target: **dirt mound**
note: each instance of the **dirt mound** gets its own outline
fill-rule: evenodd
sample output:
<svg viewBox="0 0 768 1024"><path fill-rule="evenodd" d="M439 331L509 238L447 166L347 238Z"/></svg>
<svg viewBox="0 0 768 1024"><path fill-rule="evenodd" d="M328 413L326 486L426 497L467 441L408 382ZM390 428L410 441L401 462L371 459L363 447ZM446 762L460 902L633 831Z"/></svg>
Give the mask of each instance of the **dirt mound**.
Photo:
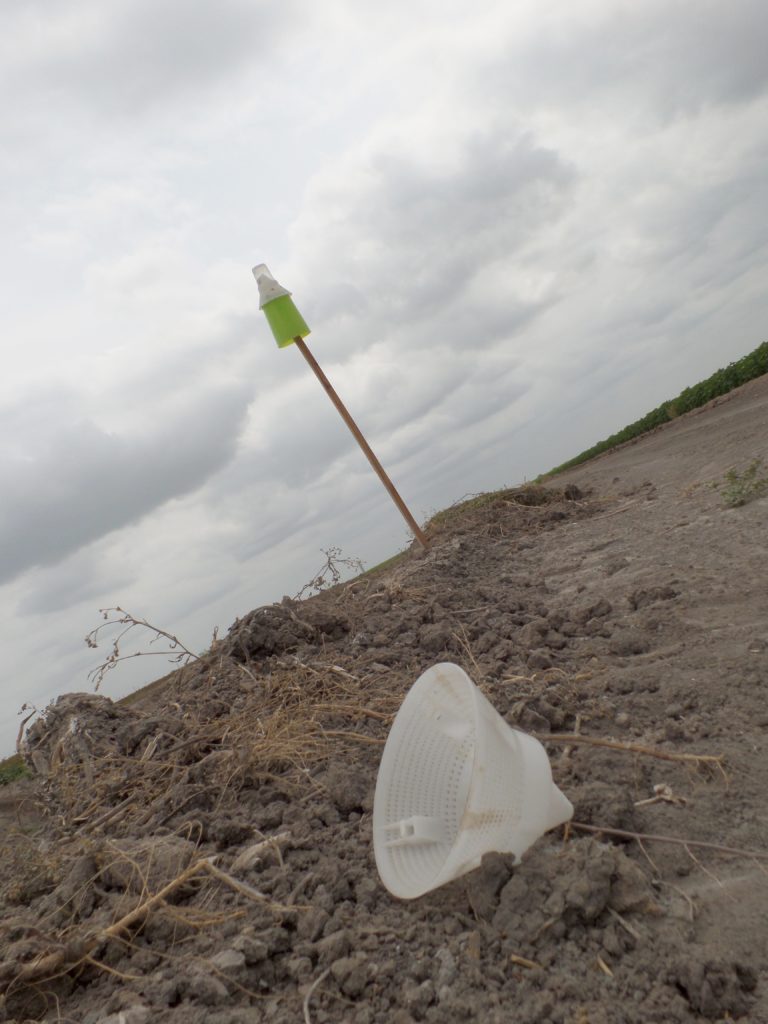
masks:
<svg viewBox="0 0 768 1024"><path fill-rule="evenodd" d="M349 630L349 624L345 618L332 608L319 604L313 605L285 598L281 604L268 606L257 609L233 624L219 650L237 660L245 662L256 661L302 647L313 646L325 639L340 640Z"/></svg>
<svg viewBox="0 0 768 1024"><path fill-rule="evenodd" d="M428 552L411 551L394 566L305 601L284 601L244 616L204 659L175 673L151 708L125 708L93 695L73 694L58 701L28 733L26 755L35 767L44 823L9 823L1 850L0 1020L76 1020L88 1024L296 1022L371 1024L471 1021L576 1024L768 1020L763 957L768 938L767 832L764 688L768 680L768 593L756 581L768 578L763 500L732 511L704 483L722 429L717 416L738 414L736 400L696 419L695 439L683 422L652 438L657 466L638 444L555 487L517 489L475 497L435 518ZM575 824L542 838L519 863L491 852L476 871L412 902L395 901L380 885L372 858L371 811L379 756L393 715L417 674L440 659L460 662L508 722L535 733L547 745L556 782L576 806ZM761 420L749 405L727 436L742 436Z"/></svg>

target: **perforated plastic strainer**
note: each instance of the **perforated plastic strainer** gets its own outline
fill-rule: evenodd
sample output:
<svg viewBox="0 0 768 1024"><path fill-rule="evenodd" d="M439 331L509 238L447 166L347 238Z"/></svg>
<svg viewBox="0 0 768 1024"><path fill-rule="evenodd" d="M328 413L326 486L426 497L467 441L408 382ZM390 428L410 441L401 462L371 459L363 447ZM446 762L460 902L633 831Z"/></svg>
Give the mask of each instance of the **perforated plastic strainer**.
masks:
<svg viewBox="0 0 768 1024"><path fill-rule="evenodd" d="M416 681L403 702L390 731L380 765L374 799L373 834L376 864L383 883L393 895L403 898L417 897L478 866L484 853L491 851L512 852L519 858L543 832L571 818L574 808L554 784L546 751L536 739L509 727L464 671L454 664L442 663L431 667Z"/></svg>

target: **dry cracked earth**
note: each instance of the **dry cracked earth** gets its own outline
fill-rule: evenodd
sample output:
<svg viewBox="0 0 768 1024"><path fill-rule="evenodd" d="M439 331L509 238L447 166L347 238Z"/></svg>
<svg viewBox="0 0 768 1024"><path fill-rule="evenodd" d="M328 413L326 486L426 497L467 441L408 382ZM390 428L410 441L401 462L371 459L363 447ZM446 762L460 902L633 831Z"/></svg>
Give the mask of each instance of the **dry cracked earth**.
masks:
<svg viewBox="0 0 768 1024"><path fill-rule="evenodd" d="M729 469L768 455L768 376L541 487L526 486L471 500L434 519L427 553L412 549L393 565L300 602L288 600L245 614L205 657L174 673L149 699L126 707L94 693L67 695L31 725L24 749L34 777L0 793L0 1021L161 1024L496 1022L527 1024L667 1024L739 1020L768 1024L768 527L768 497L731 509L712 485ZM460 663L510 724L536 734L547 747L557 784L575 805L574 823L543 836L521 860L490 852L477 870L415 901L393 899L378 880L372 851L371 814L377 767L391 719L416 676L438 660Z"/></svg>

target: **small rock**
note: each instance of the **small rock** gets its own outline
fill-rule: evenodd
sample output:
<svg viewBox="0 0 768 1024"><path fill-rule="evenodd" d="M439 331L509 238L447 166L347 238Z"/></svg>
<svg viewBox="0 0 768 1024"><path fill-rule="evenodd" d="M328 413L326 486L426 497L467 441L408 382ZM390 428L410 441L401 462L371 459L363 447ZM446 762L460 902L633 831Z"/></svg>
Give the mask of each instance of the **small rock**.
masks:
<svg viewBox="0 0 768 1024"><path fill-rule="evenodd" d="M403 988L402 1001L406 1009L418 1020L422 1019L428 1008L435 1000L435 988L432 980L428 979L417 986L408 984Z"/></svg>
<svg viewBox="0 0 768 1024"><path fill-rule="evenodd" d="M754 971L749 967L740 963L729 963L725 959L714 959L702 961L687 960L673 966L671 980L685 993L692 1009L710 1019L719 1019L724 1016L741 1017L749 1010L751 1003L751 994L756 987L757 979Z"/></svg>
<svg viewBox="0 0 768 1024"><path fill-rule="evenodd" d="M245 963L249 965L262 962L269 957L269 948L266 942L248 935L240 935L233 942L233 949L241 951L244 955Z"/></svg>
<svg viewBox="0 0 768 1024"><path fill-rule="evenodd" d="M437 974L436 984L437 982L438 991L444 987L450 986L457 976L457 966L455 958L452 953L448 948L442 948L437 951L435 958L440 964Z"/></svg>
<svg viewBox="0 0 768 1024"><path fill-rule="evenodd" d="M318 958L318 962L324 965L340 959L346 956L351 947L351 943L349 933L346 929L342 929L324 937L315 943L315 948Z"/></svg>
<svg viewBox="0 0 768 1024"><path fill-rule="evenodd" d="M549 630L544 639L544 642L549 649L556 651L563 650L567 645L566 639L554 630Z"/></svg>
<svg viewBox="0 0 768 1024"><path fill-rule="evenodd" d="M600 598L597 601L573 610L570 617L576 623L584 624L593 619L606 617L612 610L613 606L606 598Z"/></svg>
<svg viewBox="0 0 768 1024"><path fill-rule="evenodd" d="M270 954L285 952L292 946L292 937L286 929L280 926L276 926L262 932L262 938L267 945Z"/></svg>
<svg viewBox="0 0 768 1024"><path fill-rule="evenodd" d="M147 888L156 892L174 879L188 866L195 852L195 844L174 835L141 839L114 839L108 849L96 853L96 862L101 871L100 882L110 888L142 894ZM179 896L178 891L171 901Z"/></svg>
<svg viewBox="0 0 768 1024"><path fill-rule="evenodd" d="M407 968L407 976L419 983L432 976L432 967L431 958L416 955L412 960Z"/></svg>
<svg viewBox="0 0 768 1024"><path fill-rule="evenodd" d="M453 631L450 622L444 621L422 626L419 630L418 640L420 649L426 653L437 654L450 649Z"/></svg>
<svg viewBox="0 0 768 1024"><path fill-rule="evenodd" d="M355 897L358 904L369 909L375 901L380 891L380 887L376 880L369 876L365 876L358 881L355 886Z"/></svg>
<svg viewBox="0 0 768 1024"><path fill-rule="evenodd" d="M310 977L313 972L313 965L312 960L308 957L300 957L291 957L286 963L285 967L289 975L294 978L300 983Z"/></svg>
<svg viewBox="0 0 768 1024"><path fill-rule="evenodd" d="M196 973L179 980L179 992L190 997L196 1001L209 1006L215 1005L225 1002L229 997L228 990L222 981L212 975L201 973Z"/></svg>
<svg viewBox="0 0 768 1024"><path fill-rule="evenodd" d="M483 856L481 866L467 876L467 896L473 912L481 919L490 920L498 905L498 897L501 890L509 880L512 874L512 858L496 852L492 852Z"/></svg>
<svg viewBox="0 0 768 1024"><path fill-rule="evenodd" d="M323 909L318 907L311 907L309 910L301 914L298 920L297 933L300 938L313 942L321 936L326 925L330 919L330 915Z"/></svg>
<svg viewBox="0 0 768 1024"><path fill-rule="evenodd" d="M520 644L526 647L535 647L541 642L541 638L546 635L550 628L550 624L545 618L541 617L530 621L518 630L517 639Z"/></svg>
<svg viewBox="0 0 768 1024"><path fill-rule="evenodd" d="M368 962L366 957L360 953L355 955L338 959L331 966L331 973L339 985L343 993L353 998L359 996L364 989L368 979Z"/></svg>
<svg viewBox="0 0 768 1024"><path fill-rule="evenodd" d="M259 809L258 814L259 829L263 832L267 832L278 827L282 824L284 812L287 806L285 802L281 801L272 801L266 807Z"/></svg>
<svg viewBox="0 0 768 1024"><path fill-rule="evenodd" d="M375 971L377 979L386 978L393 978L398 972L396 960L390 958L388 959L378 961L375 966Z"/></svg>
<svg viewBox="0 0 768 1024"><path fill-rule="evenodd" d="M610 639L608 646L610 652L620 657L626 657L646 653L650 647L648 640L641 632L631 629L621 629L616 631Z"/></svg>
<svg viewBox="0 0 768 1024"><path fill-rule="evenodd" d="M616 924L612 922L604 929L602 937L602 945L606 952L612 957L618 959L623 953L623 949Z"/></svg>
<svg viewBox="0 0 768 1024"><path fill-rule="evenodd" d="M205 1024L254 1024L254 1011L252 1007L236 1007L231 1005L222 1010L210 1011L205 1015Z"/></svg>
<svg viewBox="0 0 768 1024"><path fill-rule="evenodd" d="M526 731L533 732L551 732L550 721L531 707L525 707L520 716L519 723L520 727Z"/></svg>
<svg viewBox="0 0 768 1024"><path fill-rule="evenodd" d="M679 592L669 585L661 587L652 587L648 589L641 589L634 592L629 595L627 600L631 609L636 610L658 602L672 600L678 596Z"/></svg>
<svg viewBox="0 0 768 1024"><path fill-rule="evenodd" d="M534 670L543 670L552 666L552 661L546 652L541 650L531 651L527 659L527 667Z"/></svg>
<svg viewBox="0 0 768 1024"><path fill-rule="evenodd" d="M179 978L167 978L160 972L156 972L144 989L144 995L155 1007L164 1007L174 1005L178 1002L179 990Z"/></svg>
<svg viewBox="0 0 768 1024"><path fill-rule="evenodd" d="M312 899L312 903L314 907L321 908L331 915L335 906L336 900L325 884L321 883L315 889ZM345 899L349 891L348 879L343 875L338 878L334 887L334 891L339 899Z"/></svg>
<svg viewBox="0 0 768 1024"><path fill-rule="evenodd" d="M160 958L150 948L140 948L131 956L131 969L138 972L147 973L151 972L160 962Z"/></svg>
<svg viewBox="0 0 768 1024"><path fill-rule="evenodd" d="M346 765L341 763L332 765L324 775L321 780L331 800L342 814L362 809L373 783L367 772L358 770L353 771Z"/></svg>
<svg viewBox="0 0 768 1024"><path fill-rule="evenodd" d="M630 564L629 559L622 556L618 556L613 558L608 559L603 568L603 571L606 576L612 576L619 572Z"/></svg>
<svg viewBox="0 0 768 1024"><path fill-rule="evenodd" d="M224 849L244 842L253 837L253 827L251 823L218 819L214 819L210 824L207 830L207 838L217 843L218 849Z"/></svg>
<svg viewBox="0 0 768 1024"><path fill-rule="evenodd" d="M620 788L602 781L594 780L583 784L568 793L574 807L574 818L587 824L604 825L608 827L629 830L636 830L636 811L631 793L626 789Z"/></svg>
<svg viewBox="0 0 768 1024"><path fill-rule="evenodd" d="M227 948L214 955L210 960L213 965L220 970L226 972L236 970L245 966L246 962L246 956L243 952L235 948Z"/></svg>
<svg viewBox="0 0 768 1024"><path fill-rule="evenodd" d="M105 1017L99 1018L98 1024L147 1024L151 1017L151 1013L148 1007L141 1005L136 1005Z"/></svg>
<svg viewBox="0 0 768 1024"><path fill-rule="evenodd" d="M615 873L612 881L608 906L619 913L624 913L651 907L655 902L652 897L649 880L644 873L629 857L617 850L615 856Z"/></svg>

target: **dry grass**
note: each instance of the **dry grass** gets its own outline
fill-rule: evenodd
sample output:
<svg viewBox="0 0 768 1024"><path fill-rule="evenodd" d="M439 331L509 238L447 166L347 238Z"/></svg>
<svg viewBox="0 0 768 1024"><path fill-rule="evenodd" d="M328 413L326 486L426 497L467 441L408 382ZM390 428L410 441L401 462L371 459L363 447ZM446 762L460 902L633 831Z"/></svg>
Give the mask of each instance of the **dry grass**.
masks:
<svg viewBox="0 0 768 1024"><path fill-rule="evenodd" d="M53 911L38 923L34 941L6 942L0 930L0 1001L35 991L51 979L85 969L116 972L99 951L113 944L125 945L158 914L168 921L174 937L169 947L199 929L220 926L224 917L240 914L235 905L223 911L215 888L227 887L237 901L256 902L278 917L303 910L293 899L289 908L260 892L213 856L175 863L172 873L158 876L153 852L180 836L189 853L196 850L202 833L196 810L198 799L216 796L212 812L225 821L243 788L269 780L297 797L315 791L311 770L332 758L351 760L365 742L382 743L409 679L371 679L322 658L307 665L289 657L273 661L271 674L262 676L229 658L213 657L205 670L215 682L216 700L212 700L212 683L169 695L173 714L184 728L150 733L130 755L114 750L89 755L82 736L63 727L49 749L50 773L46 782L51 826L60 834L57 844L14 843L16 891L4 893L6 907L27 905L32 899L51 892ZM78 913L91 892L102 892L107 878L115 913L112 922L95 930ZM92 867L75 885L69 883L73 866L92 857ZM146 836L147 852L135 852L137 840L129 837ZM87 723L89 733L96 735L102 722L97 718ZM121 892L114 894L114 878L124 878Z"/></svg>
<svg viewBox="0 0 768 1024"><path fill-rule="evenodd" d="M504 489L500 491L469 496L433 516L426 525L425 531L430 541L445 534L459 535L469 533L476 537L505 538L521 533L529 535L539 533L557 515L556 506L567 504L571 511L603 504L601 500L586 500L569 496L566 488L546 487L532 483L520 487Z"/></svg>
<svg viewBox="0 0 768 1024"><path fill-rule="evenodd" d="M97 753L80 736L64 728L50 751L50 767L45 785L50 813L66 828L76 828L80 834L97 832L108 824L112 835L152 823L167 824L187 808L193 808L203 791L216 790L219 807L235 797L243 787L274 779L288 792L306 789L312 768L332 757L343 757L360 746L360 740L383 738L410 680L404 673L396 685L392 673L384 686L379 675L359 676L339 665L318 659L307 665L289 657L274 660L270 675L261 676L229 658L216 657L207 669L214 681L196 690L168 694L170 715L177 721L172 734L161 729L150 732L130 754L122 753L116 742Z"/></svg>

